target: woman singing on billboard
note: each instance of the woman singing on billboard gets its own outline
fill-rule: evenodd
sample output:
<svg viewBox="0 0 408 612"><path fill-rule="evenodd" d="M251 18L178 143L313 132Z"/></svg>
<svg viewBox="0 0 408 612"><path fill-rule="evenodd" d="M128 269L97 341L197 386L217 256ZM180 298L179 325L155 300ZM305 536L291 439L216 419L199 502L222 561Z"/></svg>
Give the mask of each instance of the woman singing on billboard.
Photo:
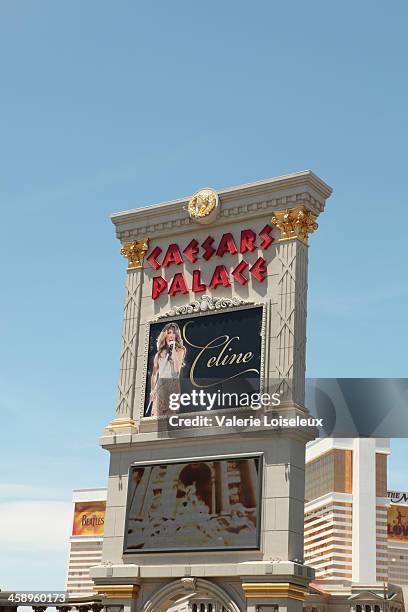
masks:
<svg viewBox="0 0 408 612"><path fill-rule="evenodd" d="M186 353L186 349L183 343L179 326L174 323L168 323L161 331L157 339L157 351L154 358L151 380L151 388L149 405L146 412L146 416L150 416L149 413L151 408L151 416L156 417L170 415L169 406L169 397L171 393L180 393L180 374L183 366Z"/></svg>

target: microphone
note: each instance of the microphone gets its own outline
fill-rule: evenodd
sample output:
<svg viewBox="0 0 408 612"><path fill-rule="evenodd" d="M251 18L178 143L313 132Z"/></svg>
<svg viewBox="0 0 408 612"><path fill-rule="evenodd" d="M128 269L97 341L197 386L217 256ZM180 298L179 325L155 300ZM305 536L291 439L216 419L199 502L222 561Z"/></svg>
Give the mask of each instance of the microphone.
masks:
<svg viewBox="0 0 408 612"><path fill-rule="evenodd" d="M171 355L175 347L175 340L171 340L173 341L169 341L169 349Z"/></svg>

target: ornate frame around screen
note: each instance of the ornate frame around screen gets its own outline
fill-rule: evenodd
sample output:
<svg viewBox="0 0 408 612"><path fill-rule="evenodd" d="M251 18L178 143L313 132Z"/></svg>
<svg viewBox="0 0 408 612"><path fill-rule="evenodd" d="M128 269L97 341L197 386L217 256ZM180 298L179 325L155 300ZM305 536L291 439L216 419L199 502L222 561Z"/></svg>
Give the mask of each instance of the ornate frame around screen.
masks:
<svg viewBox="0 0 408 612"><path fill-rule="evenodd" d="M265 384L264 373L265 369L266 315L266 302L259 302L245 301L238 298L212 298L207 295L203 295L200 299L193 302L176 308L148 321L146 327L143 357L143 367L142 376L143 384L140 405L140 419L163 419L167 417L146 417L144 416L148 369L149 349L150 334L151 326L163 320L174 321L211 315L215 315L227 312L257 308L262 308L261 329L261 345L260 368L260 393L263 392ZM212 307L206 310L202 310L201 304L208 300L212 303ZM217 410L220 413L233 411L237 408L226 408ZM185 415L194 413L184 413Z"/></svg>
<svg viewBox="0 0 408 612"><path fill-rule="evenodd" d="M180 553L194 552L196 553L207 552L219 552L223 554L234 551L261 551L261 545L262 497L263 491L264 465L264 452L253 452L251 453L242 453L231 455L216 455L171 459L140 461L133 462L129 467L128 474L128 481L126 499L126 509L124 526L123 551L123 555L153 554ZM258 486L258 506L256 515L257 519L256 542L256 546L252 547L238 547L212 548L208 547L185 549L170 548L165 550L151 549L126 550L126 533L129 517L129 497L131 480L130 477L131 469L138 466L142 467L166 464L176 464L218 461L238 460L241 459L259 459Z"/></svg>

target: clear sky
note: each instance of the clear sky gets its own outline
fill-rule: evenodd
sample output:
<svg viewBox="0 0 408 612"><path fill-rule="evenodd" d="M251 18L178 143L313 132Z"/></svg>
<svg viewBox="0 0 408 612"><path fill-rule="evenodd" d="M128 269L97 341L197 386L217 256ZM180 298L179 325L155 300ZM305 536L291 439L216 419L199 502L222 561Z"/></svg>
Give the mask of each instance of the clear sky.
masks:
<svg viewBox="0 0 408 612"><path fill-rule="evenodd" d="M65 576L71 489L106 484L108 454L96 445L103 426L112 418L117 377L125 265L108 216L112 212L187 195L206 185L219 188L311 168L335 189L311 239L308 338L308 376L407 376L407 193L408 91L406 26L408 15L407 3L300 1L142 2L1 0L0 5L0 106L1 306L0 399L2 410L0 457L0 588L62 588ZM391 488L408 490L405 462L408 444L403 440L394 442L390 478Z"/></svg>

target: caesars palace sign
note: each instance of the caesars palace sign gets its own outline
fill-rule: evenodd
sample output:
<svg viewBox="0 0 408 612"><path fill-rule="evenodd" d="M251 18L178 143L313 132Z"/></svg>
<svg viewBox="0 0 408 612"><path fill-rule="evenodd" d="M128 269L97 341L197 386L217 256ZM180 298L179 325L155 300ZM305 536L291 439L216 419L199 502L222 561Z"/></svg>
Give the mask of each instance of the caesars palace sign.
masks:
<svg viewBox="0 0 408 612"><path fill-rule="evenodd" d="M295 237L307 244L307 234L317 229L316 217L308 211L298 208L292 210L276 211L271 221L272 225L267 224L260 230L255 231L251 228L246 228L238 233L226 232L217 240L210 234L200 241L194 238L183 244L173 243L163 247L157 245L146 255L149 239L123 244L122 253L131 263L129 270L133 267L141 267L141 260L145 259L148 265L156 273L152 277L151 296L154 301L164 292L173 297L179 294L200 293L208 289L215 290L219 287L229 287L234 282L245 286L251 279L262 284L267 278L267 261L262 255L267 251L275 239L272 233L275 225L279 228L283 239ZM188 206L188 213L193 220L204 225L213 222L219 211L219 196L214 190L205 188L196 193L190 200ZM193 265L194 269L186 275L184 271L172 271L185 264ZM222 262L223 256L236 256L236 263L227 265ZM247 255L261 250L261 255L254 261L248 261ZM200 265L211 261L214 267L207 268L204 276ZM171 274L164 274L171 267Z"/></svg>
<svg viewBox="0 0 408 612"><path fill-rule="evenodd" d="M261 256L251 265L242 257L231 272L222 264L215 264L213 270L208 279L203 279L199 267L200 258L206 261L213 259L217 262L227 254L233 255L240 254L241 256L259 249L266 251L275 239L270 235L274 227L267 225L257 234L251 229L245 229L241 231L239 238L234 237L232 233L224 233L217 245L213 237L209 235L200 243L195 239L190 240L187 245L169 244L165 252L158 245L148 254L146 261L157 272L172 265L181 265L188 262L198 266L192 272L191 290L195 293L204 292L207 288L216 289L219 285L226 287L231 286L231 278L242 285L248 284L249 276L260 282L265 281L267 269L266 260ZM169 281L160 274L152 278L152 299L157 299L160 294L165 291L172 297L178 294L187 294L189 290L186 279L182 272L176 272Z"/></svg>

